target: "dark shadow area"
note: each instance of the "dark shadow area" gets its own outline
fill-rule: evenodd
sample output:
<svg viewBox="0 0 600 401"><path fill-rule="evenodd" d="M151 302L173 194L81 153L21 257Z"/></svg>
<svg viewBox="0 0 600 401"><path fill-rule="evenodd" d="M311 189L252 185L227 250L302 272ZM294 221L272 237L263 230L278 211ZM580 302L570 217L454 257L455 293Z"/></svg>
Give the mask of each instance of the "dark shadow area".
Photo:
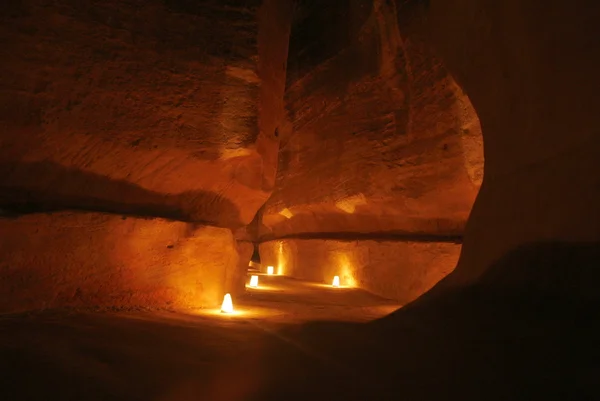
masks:
<svg viewBox="0 0 600 401"><path fill-rule="evenodd" d="M600 302L600 293L597 286L600 281L600 244L595 242L579 243L549 242L541 242L522 246L504 256L483 275L480 281L480 288L483 293L501 295L505 297L528 297L532 300L544 304L549 301L554 300L560 303L571 301L583 302L592 300ZM533 297L539 295L538 300Z"/></svg>
<svg viewBox="0 0 600 401"><path fill-rule="evenodd" d="M247 386L260 385L255 378L260 372L232 370L235 359L259 353L267 343L264 332L247 323L225 322L218 326L200 317L191 317L187 320L165 319L161 322L146 320L143 315L133 316L102 314L84 314L45 313L28 316L24 315L0 319L0 380L2 400L85 400L170 401L203 399L216 401L230 399L223 397L234 386L245 392L254 391ZM239 346L245 342L248 346Z"/></svg>
<svg viewBox="0 0 600 401"><path fill-rule="evenodd" d="M313 68L334 56L340 49L346 47L356 40L353 33L358 31L358 27L362 26L369 15L373 2L361 0L348 0L326 3L316 2L309 0L296 0L294 9L292 31L289 48L287 82L288 87L309 73Z"/></svg>
<svg viewBox="0 0 600 401"><path fill-rule="evenodd" d="M459 291L466 291L474 296L484 298L489 302L495 299L502 305L513 302L528 302L517 306L527 309L540 307L553 309L557 304L566 306L583 303L600 301L600 294L596 289L596 285L600 280L600 269L598 269L600 258L600 242L568 242L548 241L521 245L503 256L485 271L476 285ZM434 288L396 313L403 315L426 304L439 302L438 298L457 291L451 284L452 273ZM379 321L385 325L395 319L394 313Z"/></svg>
<svg viewBox="0 0 600 401"><path fill-rule="evenodd" d="M254 243L253 242L253 247L254 247L251 259L252 262L260 264L261 262L258 244Z"/></svg>
<svg viewBox="0 0 600 401"><path fill-rule="evenodd" d="M137 217L154 217L226 227L237 227L242 225L237 207L230 201L216 193L205 191L190 191L175 195L157 193L123 180L114 180L101 175L67 168L53 162L40 162L38 163L20 163L0 164L0 203L1 217L17 217L24 214L56 212L70 210L119 214ZM6 183L6 177L11 177L10 183ZM25 181L15 185L21 180Z"/></svg>
<svg viewBox="0 0 600 401"><path fill-rule="evenodd" d="M462 244L462 235L440 235L421 233L414 233L398 231L385 231L383 232L319 232L301 233L279 236L272 236L266 235L260 238L260 242L264 242L277 240L288 239L327 240L350 241L362 240L385 241L423 242L444 242Z"/></svg>

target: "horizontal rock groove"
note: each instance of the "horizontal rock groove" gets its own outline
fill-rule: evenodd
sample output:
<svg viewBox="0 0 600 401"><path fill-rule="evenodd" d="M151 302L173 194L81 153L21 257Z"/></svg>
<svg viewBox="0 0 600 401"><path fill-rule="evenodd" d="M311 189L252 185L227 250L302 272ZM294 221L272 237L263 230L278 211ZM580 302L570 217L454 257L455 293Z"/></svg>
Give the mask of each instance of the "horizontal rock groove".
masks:
<svg viewBox="0 0 600 401"><path fill-rule="evenodd" d="M377 232L367 233L345 232L312 232L308 233L298 233L274 237L268 236L264 236L259 239L258 243L288 239L315 239L326 240L349 241L362 241L366 240L377 241L421 242L428 243L440 242L449 243L462 244L462 235L446 235L418 233L392 232Z"/></svg>

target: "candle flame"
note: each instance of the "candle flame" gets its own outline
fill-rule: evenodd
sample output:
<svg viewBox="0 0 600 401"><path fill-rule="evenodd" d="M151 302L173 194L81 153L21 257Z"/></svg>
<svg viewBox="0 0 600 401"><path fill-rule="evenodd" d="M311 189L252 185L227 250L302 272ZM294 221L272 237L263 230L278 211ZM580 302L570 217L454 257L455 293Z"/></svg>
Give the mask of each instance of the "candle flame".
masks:
<svg viewBox="0 0 600 401"><path fill-rule="evenodd" d="M233 313L234 311L231 294L227 293L228 294L225 294L223 302L221 308L221 312L224 313Z"/></svg>

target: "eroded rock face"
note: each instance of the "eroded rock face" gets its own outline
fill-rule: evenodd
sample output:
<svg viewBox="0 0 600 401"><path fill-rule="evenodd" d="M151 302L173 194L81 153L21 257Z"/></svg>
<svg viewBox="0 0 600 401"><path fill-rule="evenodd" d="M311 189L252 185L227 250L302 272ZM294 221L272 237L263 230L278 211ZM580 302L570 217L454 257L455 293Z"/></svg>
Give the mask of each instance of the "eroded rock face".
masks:
<svg viewBox="0 0 600 401"><path fill-rule="evenodd" d="M276 164L277 139L272 136L281 108L289 26L284 3L271 1L223 2L174 0L92 2L65 0L50 3L37 0L14 2L1 13L2 62L0 69L0 202L5 208L34 211L76 209L156 216L208 223L225 227L236 227L249 223L270 193ZM281 38L268 44L258 42L276 32ZM258 18L266 14L280 18ZM260 118L259 107L266 116Z"/></svg>
<svg viewBox="0 0 600 401"><path fill-rule="evenodd" d="M286 94L286 105L291 126L282 143L276 189L266 205L263 214L263 236L276 238L299 233L400 231L409 233L450 234L461 233L482 180L483 161L481 131L477 117L468 100L440 61L422 41L417 21L399 22L398 15L405 10L396 10L392 2L370 2L352 2L357 8L339 3L334 11L350 13L345 29L353 29L347 43L341 42L326 60L308 58L321 41L326 48L333 40L316 35L308 42L301 34L318 22L336 24L330 21L319 21L321 8L304 10L308 15L299 21L292 32L289 74L291 78Z"/></svg>
<svg viewBox="0 0 600 401"><path fill-rule="evenodd" d="M363 240L350 241L332 240L323 240L286 239L260 243L261 262L265 265L273 265L278 273L321 283L332 284L333 276L339 276L342 286L362 288L387 298L397 300L403 304L412 301L425 292L454 269L460 254L461 244L444 242L385 241Z"/></svg>
<svg viewBox="0 0 600 401"><path fill-rule="evenodd" d="M135 306L179 308L195 308L218 305L225 292L235 292L243 289L244 277L239 272L241 264L233 235L229 229L204 226L181 222L173 222L160 219L143 219L95 213L62 212L53 214L30 215L15 219L0 219L0 252L3 256L0 262L0 311L8 312L69 306L131 307Z"/></svg>
<svg viewBox="0 0 600 401"><path fill-rule="evenodd" d="M177 0L125 1L25 0L9 4L0 11L0 233L2 260L0 267L1 311L66 306L150 306L195 307L219 303L224 293L244 291L244 273L252 252L252 244L235 241L232 231L243 233L273 189L279 142L277 131L282 115L291 3L286 1L199 1Z"/></svg>
<svg viewBox="0 0 600 401"><path fill-rule="evenodd" d="M483 176L483 147L479 120L469 101L434 51L425 43L423 9L402 7L403 2L375 1L338 2L317 7L301 1L292 31L286 97L289 125L283 136L275 191L263 209L259 237L264 241L283 238L313 239L296 248L294 275L323 279L332 267L329 255L340 243L326 239L358 240L348 249L351 254L387 254L374 262L359 263L356 279L375 292L405 301L415 298L449 272L458 255L458 246L448 239L461 236ZM365 239L365 234L404 236L395 244L389 238L385 245ZM428 236L442 239L433 245L431 238L419 246L413 242ZM270 254L271 245L261 245L261 249Z"/></svg>
<svg viewBox="0 0 600 401"><path fill-rule="evenodd" d="M600 102L600 75L600 47L596 21L600 16L600 4L584 0L570 2L529 0L525 1L483 2L472 0L431 1L430 17L431 27L437 47L471 99L482 124L486 150L485 178L466 230L464 248L459 265L445 283L458 285L476 282L492 268L496 282L503 281L502 287L520 286L522 291L541 291L573 293L574 288L589 288L589 282L597 282L597 262L593 255L598 253L600 238L600 170L597 165L600 152L600 121L597 116L597 106ZM510 276L499 279L503 272Z"/></svg>

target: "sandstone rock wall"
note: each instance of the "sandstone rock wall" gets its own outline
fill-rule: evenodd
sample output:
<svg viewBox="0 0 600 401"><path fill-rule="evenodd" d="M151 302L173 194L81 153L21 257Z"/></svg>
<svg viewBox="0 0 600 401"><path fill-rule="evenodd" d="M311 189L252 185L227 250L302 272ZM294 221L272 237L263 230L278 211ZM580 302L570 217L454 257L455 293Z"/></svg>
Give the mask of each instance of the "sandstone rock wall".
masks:
<svg viewBox="0 0 600 401"><path fill-rule="evenodd" d="M366 286L373 291L405 301L420 295L414 288L427 289L443 276L435 272L450 272L448 259L418 255L423 249L444 254L446 248L458 249L452 242L461 236L483 176L483 146L479 121L469 101L435 52L427 43L424 12L417 7L406 7L404 2L365 1L351 0L315 7L309 2L299 2L291 35L286 101L289 123L283 133L276 188L263 209L259 236L262 241L298 238L313 239L314 252L307 246L298 248L296 260L307 262L293 269L295 275L320 277L325 274L310 274L301 269L328 269L326 251L330 246L315 241L343 237L360 254L372 246L373 252L380 252L381 243L365 240L365 235L405 237L395 247L386 241L389 258L365 264ZM414 277L429 277L431 281L424 283L412 282ZM424 237L432 237L420 246L412 244ZM428 261L422 264L410 262L421 258ZM434 245L430 243L434 237L442 241Z"/></svg>
<svg viewBox="0 0 600 401"><path fill-rule="evenodd" d="M268 195L276 161L276 143L271 132L280 114L282 91L274 87L283 85L289 23L283 5L271 1L223 2L178 0L123 1L26 0L12 3L0 13L1 59L0 76L0 204L10 209L53 210L78 209L138 214L204 222L219 226L236 227L249 223ZM281 39L267 45L258 43L275 30ZM280 17L259 20L260 13L276 14ZM270 116L259 119L259 107Z"/></svg>
<svg viewBox="0 0 600 401"><path fill-rule="evenodd" d="M568 1L511 0L500 2L468 0L431 1L429 21L436 46L472 101L481 122L485 144L485 178L465 232L464 249L457 269L445 282L454 286L477 282L493 270L495 276L506 274L503 286L518 286L524 291L545 290L590 296L598 279L597 258L600 248L600 169L598 163L600 152L600 124L596 110L600 102L600 45L596 22L600 15L599 3L584 0Z"/></svg>
<svg viewBox="0 0 600 401"><path fill-rule="evenodd" d="M367 232L398 231L412 233L461 233L481 182L483 159L481 133L477 117L469 102L441 62L424 43L414 26L401 27L398 21L398 11L387 3L376 1L370 6L337 12L356 12L365 21L356 26L348 43L342 43L329 59L313 65L296 55L309 52L327 38L317 37L299 48L298 31L311 28L312 19L319 18L320 9L308 10L310 14L295 25L291 41L290 69L300 62L300 72L290 70L287 75L298 78L290 82L286 94L286 105L292 126L282 141L276 189L266 205L263 214L263 236L279 237L304 232Z"/></svg>
<svg viewBox="0 0 600 401"><path fill-rule="evenodd" d="M217 305L225 293L243 290L244 276L239 272L241 264L234 239L230 230L162 219L143 219L95 213L63 212L62 213L30 215L15 219L0 219L0 311L7 312L68 306L137 307L197 308Z"/></svg>
<svg viewBox="0 0 600 401"><path fill-rule="evenodd" d="M454 269L460 254L461 245L456 243L360 240L348 241L325 239L286 239L260 243L261 262L265 265L272 265L277 269L277 273L327 284L331 284L334 276L339 276L342 286L362 288L384 297L397 300L402 304L410 302L425 292Z"/></svg>
<svg viewBox="0 0 600 401"><path fill-rule="evenodd" d="M236 244L231 231L243 233L273 189L279 139L276 131L282 117L291 1L92 0L24 0L5 4L0 11L0 236L2 260L0 267L1 311L71 305L88 306L100 305L199 306L219 303L224 291L243 291L244 273L249 259L247 243Z"/></svg>

